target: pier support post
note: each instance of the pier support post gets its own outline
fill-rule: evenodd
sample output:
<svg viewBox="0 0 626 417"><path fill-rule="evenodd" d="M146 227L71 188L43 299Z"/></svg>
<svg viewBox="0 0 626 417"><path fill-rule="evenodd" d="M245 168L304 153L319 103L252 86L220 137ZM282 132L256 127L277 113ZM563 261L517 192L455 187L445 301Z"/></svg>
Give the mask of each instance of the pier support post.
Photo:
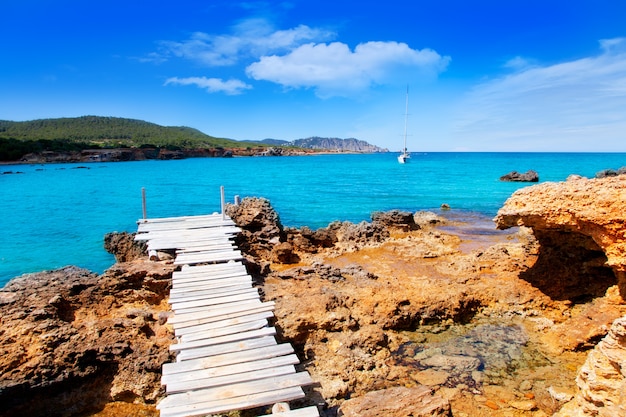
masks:
<svg viewBox="0 0 626 417"><path fill-rule="evenodd" d="M145 187L142 187L141 191L142 193L142 211L144 221L146 218L147 220L147 213L146 200L146 196Z"/></svg>
<svg viewBox="0 0 626 417"><path fill-rule="evenodd" d="M220 186L221 202L221 206L222 220L225 220L225 199L224 186Z"/></svg>

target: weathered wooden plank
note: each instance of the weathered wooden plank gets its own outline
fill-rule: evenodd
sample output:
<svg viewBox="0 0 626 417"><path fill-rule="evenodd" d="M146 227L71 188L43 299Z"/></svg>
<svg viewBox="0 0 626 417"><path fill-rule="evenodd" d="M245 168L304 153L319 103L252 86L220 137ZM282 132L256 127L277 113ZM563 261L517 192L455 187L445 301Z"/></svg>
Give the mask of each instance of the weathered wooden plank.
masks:
<svg viewBox="0 0 626 417"><path fill-rule="evenodd" d="M180 271L175 271L173 274L177 276L182 276L209 275L214 273L218 273L230 271L236 272L243 271L247 271L246 267L239 261L231 261L226 263L203 265L183 266Z"/></svg>
<svg viewBox="0 0 626 417"><path fill-rule="evenodd" d="M176 328L180 328L198 325L207 323L259 312L273 310L275 306L275 302L267 302L263 303L259 300L247 300L247 301L221 308L208 308L205 310L186 313L178 313L168 319L168 324L172 325Z"/></svg>
<svg viewBox="0 0 626 417"><path fill-rule="evenodd" d="M242 294L236 296L215 298L211 299L203 299L196 302L186 302L187 304L177 306L175 316L177 313L180 317L182 315L205 311L209 309L215 309L220 310L235 303L241 303L249 301L253 302L258 305L261 303L257 294L253 292Z"/></svg>
<svg viewBox="0 0 626 417"><path fill-rule="evenodd" d="M226 399L252 395L284 388L298 387L314 383L307 372L299 372L301 373L290 374L234 384L227 387L217 387L197 390L169 395L157 405L157 409L175 409L195 404L199 404Z"/></svg>
<svg viewBox="0 0 626 417"><path fill-rule="evenodd" d="M204 300L209 300L218 298L229 297L233 297L239 295L255 294L254 295L259 297L258 289L254 288L247 286L249 287L238 288L226 287L226 291L222 288L218 288L218 291L213 292L204 294L196 294L183 297L171 298L167 301L173 306L177 306L183 303L187 303L199 301Z"/></svg>
<svg viewBox="0 0 626 417"><path fill-rule="evenodd" d="M233 227L236 227L234 223L230 222L207 220L195 220L193 221L172 222L162 223L145 223L138 226L138 232L143 233L159 232L163 231L180 230L191 230L201 228Z"/></svg>
<svg viewBox="0 0 626 417"><path fill-rule="evenodd" d="M276 368L288 365L294 365L299 363L298 357L294 354L267 358L240 363L236 363L228 365L204 369L193 370L185 372L173 373L162 373L161 384L169 387L171 384L191 382L190 381L218 378L234 375L245 375L249 372L272 368ZM213 384L209 383L208 387Z"/></svg>
<svg viewBox="0 0 626 417"><path fill-rule="evenodd" d="M228 251L230 252L218 253L211 253L203 252L192 254L184 254L177 256L174 262L174 265L181 265L198 263L215 262L222 262L230 260L239 260L243 259L243 255L238 251Z"/></svg>
<svg viewBox="0 0 626 417"><path fill-rule="evenodd" d="M213 271L204 272L200 271L194 271L182 273L173 273L176 274L172 276L173 281L178 282L192 281L196 280L201 279L208 281L216 279L240 276L250 276L245 268L241 267L236 268L232 267L231 268L217 269Z"/></svg>
<svg viewBox="0 0 626 417"><path fill-rule="evenodd" d="M201 314L206 313L204 316L217 313L221 314L225 311L231 311L230 309L233 307L237 309L250 307L257 307L261 305L261 301L257 298L251 298L251 299L233 302L226 305L216 305L192 307L185 309L178 309L173 318L177 316L180 317L186 317L184 318L192 317L199 313Z"/></svg>
<svg viewBox="0 0 626 417"><path fill-rule="evenodd" d="M186 335L192 335L196 333L200 333L206 331L226 327L234 326L240 324L264 319L266 320L274 316L272 309L266 309L265 311L253 312L246 312L238 313L241 315L226 318L221 320L217 319L214 321L187 327L178 328L177 326L173 326L176 337L182 337Z"/></svg>
<svg viewBox="0 0 626 417"><path fill-rule="evenodd" d="M187 335L176 335L181 337L181 344L198 340L216 338L222 336L236 334L241 334L251 330L259 329L268 326L267 319L258 319L228 326L196 332L185 334Z"/></svg>
<svg viewBox="0 0 626 417"><path fill-rule="evenodd" d="M260 417L268 417L272 416L281 417L318 417L320 416L318 408L315 406L308 407L297 409L286 411L282 411L276 414L272 414L263 416L257 416Z"/></svg>
<svg viewBox="0 0 626 417"><path fill-rule="evenodd" d="M219 243L199 245L196 246L182 245L176 250L177 255L180 254L194 253L196 252L225 250L226 249L232 250L238 248L235 244L231 242L227 243Z"/></svg>
<svg viewBox="0 0 626 417"><path fill-rule="evenodd" d="M230 365L244 363L292 354L294 351L292 346L288 343L273 345L246 350L222 354L201 358L172 363L164 363L162 369L163 375L168 375L177 373L181 373Z"/></svg>
<svg viewBox="0 0 626 417"><path fill-rule="evenodd" d="M220 213L215 212L211 214L192 215L171 217L161 217L145 219L138 219L137 224L150 223L167 222L184 220L191 219L197 219L208 218L206 219L217 218L231 220L229 216L224 216Z"/></svg>
<svg viewBox="0 0 626 417"><path fill-rule="evenodd" d="M227 343L204 347L192 348L179 351L177 355L177 360L183 361L192 359L205 358L218 355L252 349L260 347L276 346L276 342L273 336L267 336L258 338Z"/></svg>
<svg viewBox="0 0 626 417"><path fill-rule="evenodd" d="M180 229L157 231L138 233L135 235L134 240L142 240L155 239L166 240L183 241L189 239L199 239L214 236L222 237L223 236L234 235L240 232L239 228L231 226L223 226L221 227L213 227L190 229Z"/></svg>
<svg viewBox="0 0 626 417"><path fill-rule="evenodd" d="M247 274L247 269L242 265L234 265L229 262L222 263L201 265L184 265L183 270L174 272L172 277L176 279L183 278L210 277L214 275L229 274ZM210 269L199 269L205 266L213 266L216 268Z"/></svg>
<svg viewBox="0 0 626 417"><path fill-rule="evenodd" d="M234 249L233 247L228 247L230 248L216 249L215 250L211 249L191 252L177 253L176 258L177 259L185 257L186 258L192 258L201 256L206 254L207 255L228 254L235 253L239 252L238 249Z"/></svg>
<svg viewBox="0 0 626 417"><path fill-rule="evenodd" d="M240 261L229 261L231 262L220 264L201 265L193 266L183 266L180 272L189 272L190 270L197 271L202 271L206 270L209 271L215 269L224 268L224 267L237 265L245 268L244 264Z"/></svg>
<svg viewBox="0 0 626 417"><path fill-rule="evenodd" d="M253 288L234 295L217 295L216 297L202 298L193 301L173 302L172 307L174 311L182 311L197 307L211 306L252 299L258 299L259 295L257 289Z"/></svg>
<svg viewBox="0 0 626 417"><path fill-rule="evenodd" d="M240 290L248 290L252 289L252 282L248 281L237 284L226 285L209 289L197 290L192 290L176 294L170 294L169 300L170 304L174 301L187 301L200 298L206 296L221 294L231 294L236 292Z"/></svg>
<svg viewBox="0 0 626 417"><path fill-rule="evenodd" d="M235 224L230 217L212 214L210 215L184 216L176 217L155 218L147 219L142 219L138 221L138 227L153 226L164 226L173 224L201 222L208 223L218 223Z"/></svg>
<svg viewBox="0 0 626 417"><path fill-rule="evenodd" d="M170 394L199 389L221 386L259 379L261 379L296 373L294 365L287 365L285 366L270 367L257 370L250 370L246 372L206 378L197 378L186 381L175 381L169 382L166 386L166 393ZM178 375L186 375L184 374L175 374Z"/></svg>
<svg viewBox="0 0 626 417"><path fill-rule="evenodd" d="M211 250L200 251L184 253L177 254L176 260L183 258L188 258L193 259L202 257L209 254L209 257L215 256L222 253L227 254L240 254L240 251L238 249L228 248L229 249ZM237 257L233 259L238 259ZM227 259L229 258L224 258Z"/></svg>
<svg viewBox="0 0 626 417"><path fill-rule="evenodd" d="M243 284L248 283L252 283L252 278L246 275L238 276L198 282L199 281L189 282L182 282L172 283L173 287L170 292L174 295L177 295L182 292L186 292L194 290L210 290L216 288L220 288L231 285Z"/></svg>
<svg viewBox="0 0 626 417"><path fill-rule="evenodd" d="M223 216L220 214L213 214L193 215L174 217L166 217L156 218L142 219L138 222L139 225L148 224L159 224L178 223L183 222L206 221L233 222L229 216Z"/></svg>
<svg viewBox="0 0 626 417"><path fill-rule="evenodd" d="M251 299L232 303L227 306L209 306L198 311L178 311L174 312L174 315L169 317L168 322L171 324L193 320L201 318L216 316L238 311L243 311L256 308L262 305L262 301L255 299Z"/></svg>
<svg viewBox="0 0 626 417"><path fill-rule="evenodd" d="M223 400L195 404L173 408L165 408L160 411L160 417L196 417L225 412L233 410L252 408L264 405L271 404L299 399L304 397L304 393L300 387L292 387L283 389L255 394L242 397L236 397Z"/></svg>
<svg viewBox="0 0 626 417"><path fill-rule="evenodd" d="M162 233L163 236L159 237L157 232L151 232L144 235L151 237L150 241L148 243L149 245L154 244L158 245L163 243L176 241L178 243L183 245L187 244L192 245L197 245L213 243L228 243L234 241L235 234L231 233L203 233L195 231L192 236L185 236L190 234L187 232L182 232L178 234L172 233ZM179 236L183 236L182 238L176 238Z"/></svg>
<svg viewBox="0 0 626 417"><path fill-rule="evenodd" d="M180 297L184 297L189 295L195 291L209 292L221 289L226 289L230 287L239 286L243 286L252 287L252 282L249 278L242 277L235 280L229 280L214 282L202 283L198 283L197 285L172 289L170 292L170 297L173 298Z"/></svg>
<svg viewBox="0 0 626 417"><path fill-rule="evenodd" d="M272 336L276 335L276 329L273 327L264 327L254 330L242 331L237 333L233 333L220 336L211 337L188 341L183 341L179 343L170 345L169 350L172 351L180 351L220 345L225 345L231 343L243 341L251 341L257 338ZM217 349L222 346L214 348ZM211 352L214 351L212 347Z"/></svg>
<svg viewBox="0 0 626 417"><path fill-rule="evenodd" d="M181 316L194 315L197 313L202 313L207 310L211 308L211 314L214 314L214 308L217 308L217 311L221 314L222 307L226 308L231 306L229 305L212 305L210 306L205 306L193 307L183 310L178 310L179 317ZM245 300L240 303L249 302L254 303L249 305L254 306L260 307L262 304L260 300L256 299L252 299L248 300Z"/></svg>
<svg viewBox="0 0 626 417"><path fill-rule="evenodd" d="M206 273L181 275L173 276L171 280L175 283L182 283L204 281L211 281L223 278L228 278L246 276L250 277L246 271L236 270L235 269L229 270L220 270L210 273Z"/></svg>
<svg viewBox="0 0 626 417"><path fill-rule="evenodd" d="M182 239L177 241L174 239L163 239L159 238L155 239L149 239L147 245L148 249L158 250L182 248L192 248L197 246L201 246L214 243L221 244L232 243L232 235L218 236L209 236L204 238L200 237L196 239Z"/></svg>

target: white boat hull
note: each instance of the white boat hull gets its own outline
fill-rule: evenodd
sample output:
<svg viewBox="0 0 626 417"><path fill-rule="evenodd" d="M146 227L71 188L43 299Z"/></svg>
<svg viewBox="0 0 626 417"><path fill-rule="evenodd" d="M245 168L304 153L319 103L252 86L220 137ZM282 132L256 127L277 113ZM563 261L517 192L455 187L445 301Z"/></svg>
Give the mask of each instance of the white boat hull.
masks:
<svg viewBox="0 0 626 417"><path fill-rule="evenodd" d="M398 157L398 161L401 165L402 164L409 162L410 156L411 155L405 154L400 154Z"/></svg>

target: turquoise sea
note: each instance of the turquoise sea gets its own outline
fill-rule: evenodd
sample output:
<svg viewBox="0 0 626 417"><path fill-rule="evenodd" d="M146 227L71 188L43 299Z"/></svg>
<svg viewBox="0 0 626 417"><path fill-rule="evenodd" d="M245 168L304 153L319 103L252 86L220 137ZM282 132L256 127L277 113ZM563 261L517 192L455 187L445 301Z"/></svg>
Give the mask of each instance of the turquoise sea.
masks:
<svg viewBox="0 0 626 417"><path fill-rule="evenodd" d="M601 170L626 166L626 153L414 153L410 164L398 165L395 153L362 155L327 155L287 157L207 158L182 160L76 164L0 165L0 246L0 287L13 277L26 273L58 268L67 265L76 265L101 273L115 261L103 248L103 235L113 231L136 231L136 222L142 215L141 188L146 188L148 217L207 214L220 210L220 186L225 186L226 201L232 201L235 195L269 198L285 226L322 227L335 220L361 221L369 220L371 212L398 209L414 211L437 209L445 202L456 212L492 217L514 190L529 184L500 182L499 177L513 170L523 172L532 168L540 174L540 181L564 181L570 173L591 177Z"/></svg>

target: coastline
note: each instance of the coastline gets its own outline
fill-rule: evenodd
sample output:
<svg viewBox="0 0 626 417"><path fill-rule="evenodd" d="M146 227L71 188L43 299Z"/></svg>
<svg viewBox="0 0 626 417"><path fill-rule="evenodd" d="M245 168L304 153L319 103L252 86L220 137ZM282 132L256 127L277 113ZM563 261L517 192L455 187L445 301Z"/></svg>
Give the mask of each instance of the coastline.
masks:
<svg viewBox="0 0 626 417"><path fill-rule="evenodd" d="M612 258L610 246L599 248L610 257L604 263L592 261L589 255L603 256L588 244L578 245L586 234L601 233L609 246L622 216L620 200L611 200L614 193L597 190L626 190L626 177L601 180L575 179L566 183L530 186L513 195L497 216L498 226L525 225L520 229L495 233L476 224L446 219L434 213L393 211L376 213L371 223L336 222L317 230L283 227L277 214L266 199L244 199L240 206L227 205L227 212L243 230L236 240L245 253L247 267L266 301L275 301L279 340L290 341L317 384L307 392L306 405L316 405L324 417L362 415L366 400L378 394L376 415L385 415L385 394L402 387L407 396L399 406L416 410L428 396L456 416L546 416L562 410L583 410L591 407L580 394L581 390L597 390L580 377L581 370L602 366L591 353L600 340L613 349L611 359L626 353L611 337L620 337L619 328L610 324L626 314L621 271L626 262ZM84 398L100 398L94 417L139 406L148 416L162 394L158 379L144 380L144 371L154 376L171 357L163 355L173 337L167 325L167 292L172 261L151 261L126 238L115 239L111 249L120 261L101 276L73 269L38 275L38 285L27 285L17 292L0 291L5 333L0 336L6 359L0 368L16 384L27 387L25 364L33 371L65 376L74 404L84 404ZM104 372L107 361L118 362L117 374L107 376L104 386L96 384L85 390L85 378L63 357L75 357L70 348L85 350L77 341L83 340L99 352L90 372ZM557 215L567 200L567 211L595 226L568 234L546 234L568 227L567 218ZM589 218L585 196L605 195L607 200L592 199L592 204L602 204L606 213ZM110 333L105 339L92 340L73 329L87 329L95 324ZM17 301L29 291L51 291L27 299L39 305L30 307ZM137 368L135 355L150 348L150 362ZM14 351L27 339L38 358ZM57 402L44 385L35 389L51 405ZM618 406L614 394L605 392L601 400L606 407ZM157 335L159 342L151 336L127 345L130 334ZM584 268L563 257L563 250L586 262ZM49 363L50 355L57 355L57 372L36 363ZM55 338L42 337L54 329ZM45 340L55 340L53 349Z"/></svg>
<svg viewBox="0 0 626 417"><path fill-rule="evenodd" d="M343 150L311 149L301 148L296 149L284 148L259 147L255 148L226 148L170 150L163 148L121 148L99 149L87 149L82 151L64 152L46 152L39 154L29 154L19 160L11 161L0 161L0 166L5 165L72 163L122 162L150 160L168 160L198 158L260 157L277 156L296 156L358 154L383 153L388 152L366 152Z"/></svg>

